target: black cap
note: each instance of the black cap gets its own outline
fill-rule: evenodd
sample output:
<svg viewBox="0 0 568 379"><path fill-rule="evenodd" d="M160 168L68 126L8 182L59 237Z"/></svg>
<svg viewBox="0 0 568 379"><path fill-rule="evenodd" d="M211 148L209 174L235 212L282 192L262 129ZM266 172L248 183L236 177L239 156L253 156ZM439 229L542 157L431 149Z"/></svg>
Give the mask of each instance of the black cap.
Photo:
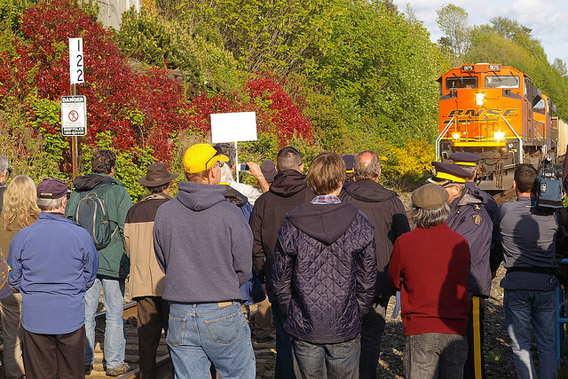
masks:
<svg viewBox="0 0 568 379"><path fill-rule="evenodd" d="M448 183L465 183L467 179L471 178L472 174L459 166L458 165L444 162L432 162L433 167L432 174L432 178L428 179L429 182L440 185L444 185Z"/></svg>
<svg viewBox="0 0 568 379"><path fill-rule="evenodd" d="M354 162L354 155L346 155L342 156L342 160L343 160L346 166L346 172L349 173L353 172Z"/></svg>
<svg viewBox="0 0 568 379"><path fill-rule="evenodd" d="M274 162L271 160L264 160L260 166L260 168L267 182L270 183L274 182L274 179L277 174L277 173Z"/></svg>
<svg viewBox="0 0 568 379"><path fill-rule="evenodd" d="M60 180L55 178L48 178L39 183L37 190L37 194L38 198L43 199L58 199L64 196L70 192L68 188L67 184Z"/></svg>

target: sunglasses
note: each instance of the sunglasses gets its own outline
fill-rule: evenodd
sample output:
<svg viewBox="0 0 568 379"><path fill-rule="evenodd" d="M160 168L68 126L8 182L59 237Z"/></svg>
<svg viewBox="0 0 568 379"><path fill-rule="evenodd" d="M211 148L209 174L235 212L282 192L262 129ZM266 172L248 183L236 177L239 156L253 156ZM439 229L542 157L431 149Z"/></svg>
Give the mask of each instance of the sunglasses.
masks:
<svg viewBox="0 0 568 379"><path fill-rule="evenodd" d="M216 156L221 155L221 148L217 146L213 146L216 152L216 154L209 159L205 164L205 171L209 169L207 167L209 163L209 162L216 157ZM215 162L219 164L219 167L223 167L224 166L224 162L220 161ZM214 167L213 165L211 168Z"/></svg>

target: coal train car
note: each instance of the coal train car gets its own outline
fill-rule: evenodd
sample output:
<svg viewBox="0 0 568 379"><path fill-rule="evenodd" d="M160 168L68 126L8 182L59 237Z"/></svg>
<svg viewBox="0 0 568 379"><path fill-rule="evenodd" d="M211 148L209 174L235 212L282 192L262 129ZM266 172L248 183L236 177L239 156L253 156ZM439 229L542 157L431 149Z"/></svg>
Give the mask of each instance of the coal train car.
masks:
<svg viewBox="0 0 568 379"><path fill-rule="evenodd" d="M552 101L535 86L529 76L513 67L496 64L481 63L464 65L450 70L439 78L440 88L439 113L439 133L436 143L436 160L447 161L452 152L470 152L478 154L481 158L478 176L480 189L494 191L506 190L512 187L514 167L518 164L529 163L537 167L545 156L551 156L554 160L557 154L558 130L552 120L552 115L556 110Z"/></svg>

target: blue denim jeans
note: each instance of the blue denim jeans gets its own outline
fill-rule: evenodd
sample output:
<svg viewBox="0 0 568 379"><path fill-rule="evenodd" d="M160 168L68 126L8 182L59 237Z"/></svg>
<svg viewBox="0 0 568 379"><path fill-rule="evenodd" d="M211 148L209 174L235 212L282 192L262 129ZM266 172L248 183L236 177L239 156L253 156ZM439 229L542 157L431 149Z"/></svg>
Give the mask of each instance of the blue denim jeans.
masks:
<svg viewBox="0 0 568 379"><path fill-rule="evenodd" d="M180 303L170 303L169 326L166 340L169 345L176 379L207 379L211 361L223 379L254 379L256 375L256 368L255 357L251 341L250 331L239 302L233 302L229 305L219 307L217 303L184 304Z"/></svg>
<svg viewBox="0 0 568 379"><path fill-rule="evenodd" d="M531 343L531 325L535 336L540 370L540 379L546 379L557 378L557 365L554 347L555 341L555 323L556 299L554 291L509 290L505 288L504 295L504 301L505 317L513 351L516 370L519 379L536 378L536 372L530 351Z"/></svg>
<svg viewBox="0 0 568 379"><path fill-rule="evenodd" d="M85 295L85 324L87 344L86 342L85 365L93 364L94 360L95 334L95 317L98 306L101 290L104 289L104 294L103 299L106 312L106 324L104 338L104 356L107 368L114 368L120 366L124 363L126 342L123 315L123 308L125 288L124 280L97 277L92 287L88 289Z"/></svg>
<svg viewBox="0 0 568 379"><path fill-rule="evenodd" d="M296 377L294 371L294 359L293 357L291 340L284 327L285 317L281 311L276 301L275 300L272 304L273 319L276 335L276 353L277 351L275 366L275 379L295 379Z"/></svg>
<svg viewBox="0 0 568 379"><path fill-rule="evenodd" d="M297 363L296 372L296 377L304 379L318 379L325 378L327 372L327 378L332 379L359 379L359 359L361 348L360 335L355 338L344 342L329 344L316 344L304 341L293 339L292 344L295 358Z"/></svg>
<svg viewBox="0 0 568 379"><path fill-rule="evenodd" d="M415 335L405 336L405 344L403 360L405 375L406 379L427 379L431 378L448 379L459 379L463 378L464 365L467 359L468 353L468 348L467 337L454 334L432 333L427 333Z"/></svg>

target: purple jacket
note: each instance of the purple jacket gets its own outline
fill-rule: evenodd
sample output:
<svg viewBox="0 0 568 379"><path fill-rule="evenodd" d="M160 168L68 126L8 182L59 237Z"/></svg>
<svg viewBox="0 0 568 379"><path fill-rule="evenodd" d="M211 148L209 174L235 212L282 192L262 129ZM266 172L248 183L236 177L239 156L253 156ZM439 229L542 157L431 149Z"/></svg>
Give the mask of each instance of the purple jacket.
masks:
<svg viewBox="0 0 568 379"><path fill-rule="evenodd" d="M377 274L374 235L374 228L363 214L350 203L332 204L318 204L304 203L286 215L280 230L273 261L273 288L280 308L286 316L285 327L288 333L295 338L314 343L338 343L354 338L360 333L361 325L360 320L368 312L374 296L374 287Z"/></svg>

